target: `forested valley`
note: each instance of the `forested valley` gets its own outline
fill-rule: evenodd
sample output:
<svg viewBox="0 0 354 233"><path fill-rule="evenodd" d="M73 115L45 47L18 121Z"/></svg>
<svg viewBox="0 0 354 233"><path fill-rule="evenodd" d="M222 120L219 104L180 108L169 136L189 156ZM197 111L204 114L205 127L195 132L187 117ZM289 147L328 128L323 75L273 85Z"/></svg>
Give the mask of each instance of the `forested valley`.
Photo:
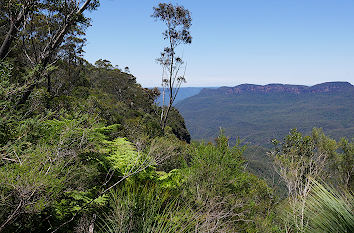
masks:
<svg viewBox="0 0 354 233"><path fill-rule="evenodd" d="M274 146L270 152L263 152L271 170L267 175L249 169L244 156L247 146L238 140L230 140L221 129L217 138L204 142L192 141L181 114L172 106L185 77L176 75L183 62L175 53L174 49L179 45L192 43L190 31L191 19L189 11L182 6L168 3L161 3L151 9L152 17L169 25L163 35L170 40L170 47L164 48L158 60L163 69L171 71L163 82L163 88L143 88L129 71L128 67L121 69L105 59L101 59L92 64L84 59L85 31L90 25L90 19L85 15L89 11L100 10L98 0L77 1L73 0L0 0L0 232L8 233L19 232L90 232L133 232L137 233L154 232L354 232L353 201L353 169L354 141L349 138L335 140L325 135L321 129L315 129L307 136L289 128L289 133L283 140L273 140ZM157 105L155 100L165 93L169 98L164 105ZM252 157L253 151L248 149L248 157ZM273 180L269 174L277 174Z"/></svg>

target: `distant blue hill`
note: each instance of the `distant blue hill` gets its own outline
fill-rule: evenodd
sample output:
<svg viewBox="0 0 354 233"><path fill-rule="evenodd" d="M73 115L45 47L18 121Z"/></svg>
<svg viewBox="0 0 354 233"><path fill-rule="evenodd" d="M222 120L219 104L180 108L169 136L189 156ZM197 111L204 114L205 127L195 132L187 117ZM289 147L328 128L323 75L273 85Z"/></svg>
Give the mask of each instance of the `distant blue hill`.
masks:
<svg viewBox="0 0 354 233"><path fill-rule="evenodd" d="M198 94L204 89L214 89L217 87L181 87L175 100L174 105L183 100L190 97L194 96ZM162 105L162 88L159 88L159 89L161 93L160 97L156 100L156 103L158 103L158 105ZM166 93L165 98L165 103L168 103L169 101L169 97L168 93Z"/></svg>
<svg viewBox="0 0 354 233"><path fill-rule="evenodd" d="M217 136L219 132L219 127L224 128L226 134L232 138L240 137L247 142L262 145L269 145L272 138L283 138L292 128L296 128L308 135L313 127L321 127L328 135L338 139L345 136L349 138L354 138L354 86L347 82L328 82L312 86L275 84L263 85L244 84L233 87L222 87L215 89L204 89L198 94L179 102L176 106L184 118L188 129L193 139L198 140L202 139L211 140Z"/></svg>

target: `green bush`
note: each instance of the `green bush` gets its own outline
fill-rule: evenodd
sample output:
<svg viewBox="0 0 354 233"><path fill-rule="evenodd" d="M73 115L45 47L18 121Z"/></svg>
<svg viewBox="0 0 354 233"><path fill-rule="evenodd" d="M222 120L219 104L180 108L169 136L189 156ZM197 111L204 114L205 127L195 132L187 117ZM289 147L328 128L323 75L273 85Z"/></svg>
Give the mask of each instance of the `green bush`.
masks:
<svg viewBox="0 0 354 233"><path fill-rule="evenodd" d="M184 191L184 195L192 201L204 211L205 219L199 226L199 232L204 232L210 229L215 229L215 232L232 232L247 231L254 232L268 230L269 225L259 223L264 220L268 214L267 209L271 208L272 204L272 192L268 187L265 182L245 170L242 154L245 149L238 141L233 148L229 148L229 141L227 137L222 134L216 140L216 145L209 143L194 144L190 148L191 161L190 166L181 173L186 174L186 183Z"/></svg>

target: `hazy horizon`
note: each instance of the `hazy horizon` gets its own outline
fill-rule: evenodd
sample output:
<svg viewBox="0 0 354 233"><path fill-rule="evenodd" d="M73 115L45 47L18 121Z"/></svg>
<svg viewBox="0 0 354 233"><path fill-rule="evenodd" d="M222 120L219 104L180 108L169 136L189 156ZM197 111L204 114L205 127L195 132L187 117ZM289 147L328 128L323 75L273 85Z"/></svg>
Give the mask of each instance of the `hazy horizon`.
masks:
<svg viewBox="0 0 354 233"><path fill-rule="evenodd" d="M234 85L226 86L228 85L212 86L192 86L184 85L180 87L183 88L216 88L225 86L226 87L232 87L244 84L255 85L263 85L261 86L274 84L289 85L295 85L310 86L308 87L324 83L333 82L346 82L352 85L353 85L353 83L346 81L327 81L329 82L324 82L318 83L311 85L291 83L268 83L264 84L252 83L243 83ZM148 86L145 88L152 88L156 87L160 88L160 86Z"/></svg>

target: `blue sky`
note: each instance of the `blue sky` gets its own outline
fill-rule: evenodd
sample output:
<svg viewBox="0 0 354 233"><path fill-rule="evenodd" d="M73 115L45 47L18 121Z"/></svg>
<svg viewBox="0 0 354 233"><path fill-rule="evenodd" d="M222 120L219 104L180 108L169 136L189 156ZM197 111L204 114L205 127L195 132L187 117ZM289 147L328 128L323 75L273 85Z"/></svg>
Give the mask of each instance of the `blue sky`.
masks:
<svg viewBox="0 0 354 233"><path fill-rule="evenodd" d="M192 44L185 46L181 50L184 60L188 63L186 75L187 81L186 86L233 86L243 83L265 84L272 83L302 84L309 85L330 81L348 81L354 84L354 0L193 0L156 1L151 0L101 0L101 8L89 14L92 19L92 25L87 32L87 42L85 58L92 63L101 58L110 60L113 64L122 67L128 66L139 82L146 87L159 86L161 81L161 68L155 61L166 44L163 40L162 33L164 26L161 22L156 22L150 16L153 12L152 7L161 2L169 2L181 4L191 11L193 20L191 31L193 38Z"/></svg>

